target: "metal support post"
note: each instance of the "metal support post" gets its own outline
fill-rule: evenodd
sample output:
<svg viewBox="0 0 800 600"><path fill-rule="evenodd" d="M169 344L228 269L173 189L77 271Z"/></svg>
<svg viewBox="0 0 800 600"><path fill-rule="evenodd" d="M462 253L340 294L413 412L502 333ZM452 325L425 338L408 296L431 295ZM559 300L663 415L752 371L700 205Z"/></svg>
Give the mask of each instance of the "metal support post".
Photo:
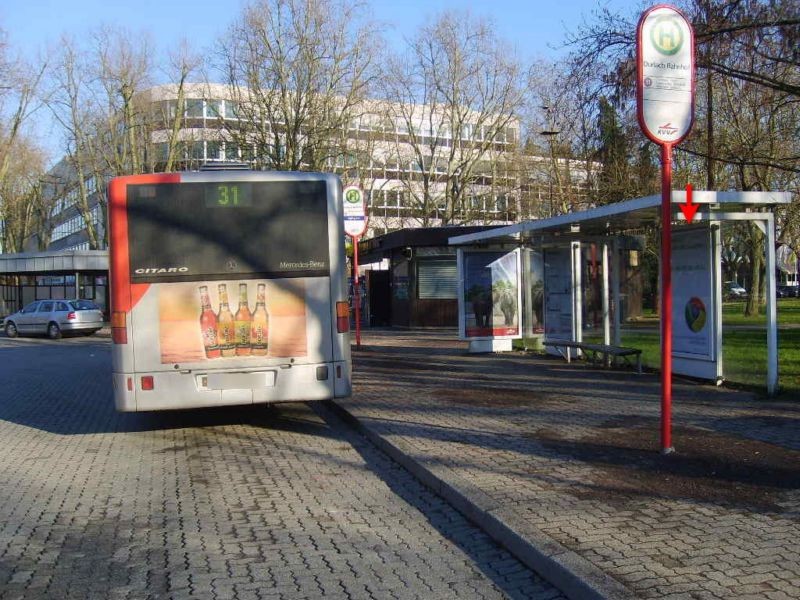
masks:
<svg viewBox="0 0 800 600"><path fill-rule="evenodd" d="M603 340L605 345L610 345L611 341L610 326L609 295L609 243L603 242L601 246L602 258L602 306L603 328Z"/></svg>
<svg viewBox="0 0 800 600"><path fill-rule="evenodd" d="M665 455L674 452L671 440L672 366L672 291L671 268L671 231L672 209L671 205L672 155L672 144L663 144L661 156L662 169L661 220L661 288L662 292L661 335L661 451Z"/></svg>
<svg viewBox="0 0 800 600"><path fill-rule="evenodd" d="M360 303L359 275L358 252L358 243L359 239L358 235L353 237L354 257L353 279L354 291L355 326L356 340L356 347L360 348L361 337L360 332L360 322L361 318Z"/></svg>
<svg viewBox="0 0 800 600"><path fill-rule="evenodd" d="M767 391L769 396L773 396L777 392L778 382L778 358L777 335L776 292L775 273L776 265L775 242L774 214L770 213L765 216L764 223L766 227L766 302L767 338L768 359L767 364ZM758 293L758 290L752 290L751 293Z"/></svg>
<svg viewBox="0 0 800 600"><path fill-rule="evenodd" d="M612 253L611 262L612 278L611 282L612 286L613 318L613 335L614 345L621 346L621 325L620 302L620 272L619 245L617 240L613 240L611 249Z"/></svg>
<svg viewBox="0 0 800 600"><path fill-rule="evenodd" d="M582 271L581 248L580 242L571 242L572 289L573 319L573 339L578 342L582 342Z"/></svg>

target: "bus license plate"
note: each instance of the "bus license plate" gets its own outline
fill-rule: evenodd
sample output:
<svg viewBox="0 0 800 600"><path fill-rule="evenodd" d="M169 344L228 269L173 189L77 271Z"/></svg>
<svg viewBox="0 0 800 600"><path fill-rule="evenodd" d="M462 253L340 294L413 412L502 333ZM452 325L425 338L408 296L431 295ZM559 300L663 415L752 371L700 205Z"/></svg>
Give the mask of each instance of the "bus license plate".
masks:
<svg viewBox="0 0 800 600"><path fill-rule="evenodd" d="M220 373L207 375L207 388L213 390L244 389L252 389L268 387L274 387L276 378L276 374L273 370L266 372L242 373Z"/></svg>

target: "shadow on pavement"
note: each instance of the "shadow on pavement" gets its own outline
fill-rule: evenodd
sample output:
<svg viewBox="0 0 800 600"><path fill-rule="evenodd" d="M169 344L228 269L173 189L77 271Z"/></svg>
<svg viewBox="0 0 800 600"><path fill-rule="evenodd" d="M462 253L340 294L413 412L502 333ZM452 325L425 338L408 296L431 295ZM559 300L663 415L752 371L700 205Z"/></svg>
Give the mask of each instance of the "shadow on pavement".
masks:
<svg viewBox="0 0 800 600"><path fill-rule="evenodd" d="M524 572L528 569L505 550L499 547L484 533L472 524L445 501L422 485L403 467L352 432L345 436L359 454L370 471L376 474L398 498L418 511L436 531L449 540L471 559L474 565L500 589L506 597L512 600L535 597L551 587L531 571L526 581L517 576L511 584L503 574ZM315 412L334 430L342 430L341 419L324 404L314 405Z"/></svg>
<svg viewBox="0 0 800 600"><path fill-rule="evenodd" d="M263 405L228 407L157 412L118 413L114 406L111 382L110 346L107 341L84 338L55 340L24 338L5 341L0 351L0 420L60 435L81 435L98 433L137 432L189 428L201 428L240 424L279 430L295 431L302 428L315 435L326 435L327 428L308 422L288 417L282 412Z"/></svg>

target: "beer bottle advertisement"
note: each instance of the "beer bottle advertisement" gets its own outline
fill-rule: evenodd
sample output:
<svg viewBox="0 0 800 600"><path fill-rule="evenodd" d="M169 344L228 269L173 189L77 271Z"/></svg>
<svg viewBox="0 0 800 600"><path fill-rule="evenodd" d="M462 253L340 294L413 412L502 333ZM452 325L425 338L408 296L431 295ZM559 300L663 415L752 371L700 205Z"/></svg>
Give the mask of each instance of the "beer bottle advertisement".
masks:
<svg viewBox="0 0 800 600"><path fill-rule="evenodd" d="M200 324L205 354L206 358L213 359L219 357L221 353L218 344L217 317L212 309L207 286L200 286L199 289L201 305Z"/></svg>
<svg viewBox="0 0 800 600"><path fill-rule="evenodd" d="M307 284L305 278L282 278L266 280L244 280L181 282L157 284L157 315L161 360L161 365L181 366L205 362L223 368L238 361L245 365L257 366L260 361L308 356L309 346L308 331ZM231 299L238 304L231 305Z"/></svg>
<svg viewBox="0 0 800 600"><path fill-rule="evenodd" d="M248 305L247 283L241 283L239 286L239 304L237 312L235 316L235 354L238 356L246 356L251 354L250 334L251 332L251 314Z"/></svg>
<svg viewBox="0 0 800 600"><path fill-rule="evenodd" d="M229 307L228 303L227 288L226 284L220 284L218 289L220 305L218 317L218 335L220 351L223 357L230 357L235 355L235 324L234 317Z"/></svg>
<svg viewBox="0 0 800 600"><path fill-rule="evenodd" d="M266 310L265 293L265 284L258 284L257 300L250 331L250 342L253 355L262 356L267 355L268 348L269 317Z"/></svg>

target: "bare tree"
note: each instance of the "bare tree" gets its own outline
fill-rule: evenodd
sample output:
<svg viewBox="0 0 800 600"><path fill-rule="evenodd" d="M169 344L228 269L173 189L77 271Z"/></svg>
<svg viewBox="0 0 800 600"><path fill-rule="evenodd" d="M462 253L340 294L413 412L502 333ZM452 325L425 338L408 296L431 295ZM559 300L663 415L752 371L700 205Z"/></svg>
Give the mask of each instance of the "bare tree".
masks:
<svg viewBox="0 0 800 600"><path fill-rule="evenodd" d="M140 93L152 84L152 51L148 37L132 33L126 30L103 27L95 33L91 57L95 80L99 84L100 118L96 131L97 153L104 163L109 175L138 174L146 171L145 150L149 140L147 103L138 102Z"/></svg>
<svg viewBox="0 0 800 600"><path fill-rule="evenodd" d="M788 0L759 0L726 2L711 0L690 0L680 4L694 27L697 44L698 88L694 131L675 153L677 185L688 180L705 181L709 188L754 190L781 189L796 191L792 206L778 213L778 229L783 240L791 243L800 227L796 206L800 201L796 192L800 186L800 142L797 136L800 83L800 57L797 52L800 35L800 16L795 2ZM590 87L608 95L623 114L629 114L633 102L634 42L635 26L633 20L603 11L572 35L577 66L595 75ZM751 243L750 278L754 284L746 312L755 313L760 296L760 272L763 268L762 241L759 233L754 231L744 237Z"/></svg>
<svg viewBox="0 0 800 600"><path fill-rule="evenodd" d="M23 124L38 109L37 92L47 63L34 67L17 58L11 57L4 30L0 29L0 186L7 175L12 159L12 148L22 132Z"/></svg>
<svg viewBox="0 0 800 600"><path fill-rule="evenodd" d="M88 38L89 44L81 45L72 38L64 37L53 65L51 91L47 102L65 134L65 161L70 171L62 175L75 182L77 194L76 207L84 222L90 248L96 249L107 246L107 227L97 225L106 223L107 205L104 182L111 176L140 173L148 171L147 150L150 140L148 105L139 95L151 82L150 48L146 37L135 37L125 30L101 28ZM95 206L99 207L100 214L98 219Z"/></svg>
<svg viewBox="0 0 800 600"><path fill-rule="evenodd" d="M98 158L94 153L96 142L95 117L100 110L91 88L91 79L88 56L78 48L74 39L62 37L59 52L53 62L52 89L49 95L48 104L56 120L63 130L65 141L65 155L63 160L66 167L65 178L74 179L77 189L77 201L76 206L85 224L90 248L97 250L100 246L98 232L92 217L87 179L100 168Z"/></svg>
<svg viewBox="0 0 800 600"><path fill-rule="evenodd" d="M405 53L391 57L384 78L388 111L397 127L392 160L400 164L403 182L414 209L421 216L421 225L427 225L435 215L443 224L483 218L483 211L475 212L472 204L482 205L481 195L490 197L497 156L512 150L519 140L519 116L522 105L526 74L510 48L497 38L491 22L466 13L445 12L430 24L420 29Z"/></svg>
<svg viewBox="0 0 800 600"><path fill-rule="evenodd" d="M45 152L33 140L23 135L17 135L12 146L8 148L5 175L0 183L0 248L4 252L16 253L25 251L27 241L32 238L39 240L39 250L49 235L50 227L49 219L51 207L42 195Z"/></svg>
<svg viewBox="0 0 800 600"><path fill-rule="evenodd" d="M164 172L170 172L176 169L181 158L179 154L181 147L180 134L184 124L184 113L186 102L186 92L190 82L190 78L199 68L203 60L193 52L187 41L183 41L171 54L169 61L169 69L167 76L174 90L175 102L160 103L161 111L153 115L156 126L161 125L168 134L164 142L166 146L165 161L163 167ZM154 168L160 161L155 157L151 157L151 163ZM157 111L157 105L149 98L151 110Z"/></svg>
<svg viewBox="0 0 800 600"><path fill-rule="evenodd" d="M227 83L231 86L237 106L238 125L228 124L227 133L241 148L253 147L256 166L285 170L322 170L345 152L342 141L352 122L360 117L360 111L372 80L377 34L362 21L361 6L349 0L257 0L246 7L219 44L217 55Z"/></svg>

